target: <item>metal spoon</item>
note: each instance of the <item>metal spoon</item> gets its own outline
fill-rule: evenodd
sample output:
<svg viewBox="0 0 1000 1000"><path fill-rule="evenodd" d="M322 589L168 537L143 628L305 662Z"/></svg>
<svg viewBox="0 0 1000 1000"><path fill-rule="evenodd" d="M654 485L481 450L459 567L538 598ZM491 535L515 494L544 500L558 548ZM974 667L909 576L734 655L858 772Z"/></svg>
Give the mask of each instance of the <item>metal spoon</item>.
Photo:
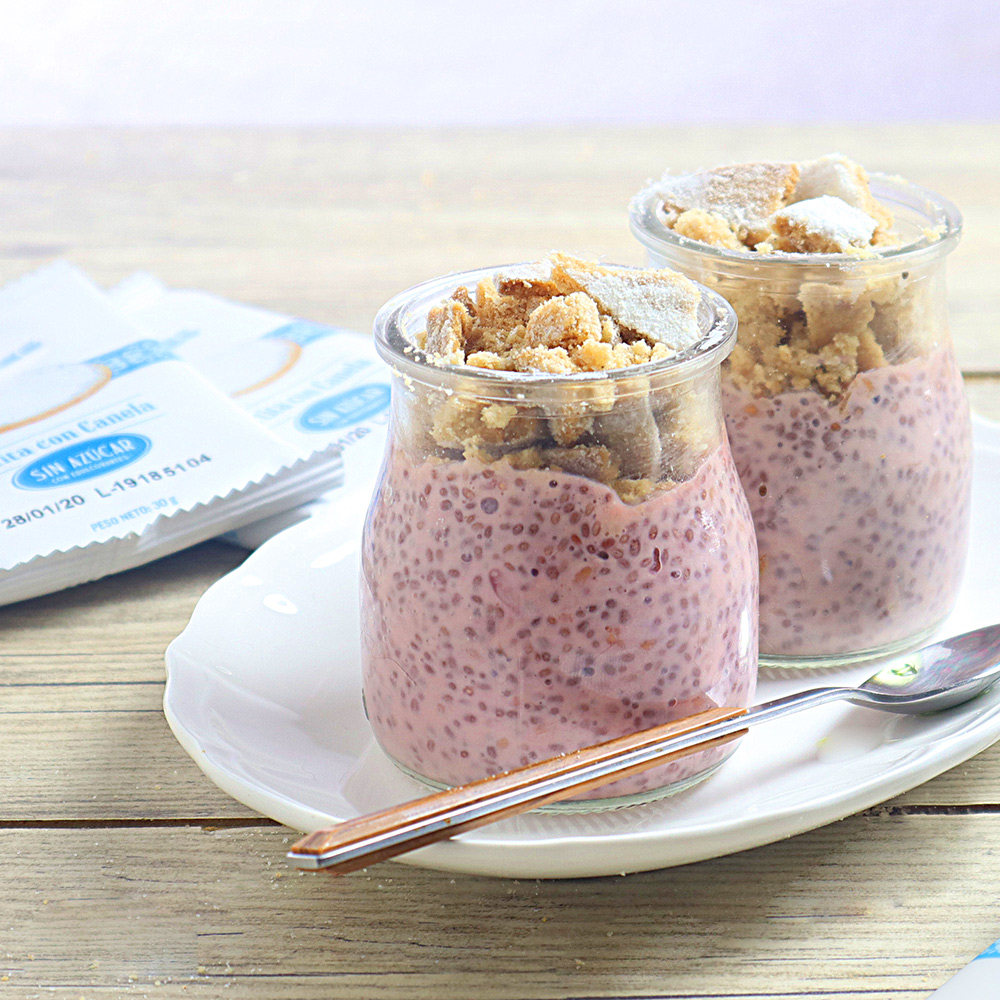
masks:
<svg viewBox="0 0 1000 1000"><path fill-rule="evenodd" d="M747 708L723 707L441 792L309 834L294 845L286 857L299 868L315 870L325 868L342 874L523 811L559 800L677 758L729 742L745 734L750 726L787 716L802 709L841 700L868 707L905 714L931 713L959 705L978 695L1000 679L1000 623L930 645L883 668L858 687L821 687Z"/></svg>

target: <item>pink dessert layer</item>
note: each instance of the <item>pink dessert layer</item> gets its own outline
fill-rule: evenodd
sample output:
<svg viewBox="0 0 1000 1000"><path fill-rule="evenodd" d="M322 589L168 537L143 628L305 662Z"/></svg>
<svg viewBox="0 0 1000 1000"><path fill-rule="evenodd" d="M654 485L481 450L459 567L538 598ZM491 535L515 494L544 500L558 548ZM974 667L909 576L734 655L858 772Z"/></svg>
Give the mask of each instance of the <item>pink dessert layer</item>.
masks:
<svg viewBox="0 0 1000 1000"><path fill-rule="evenodd" d="M762 655L815 656L848 654L896 644L926 632L949 613L956 599L967 549L971 479L971 429L961 377L949 351L858 374L841 404L811 392L781 394L771 399L754 399L724 383L724 406L733 452L754 517L761 563L760 646Z"/></svg>
<svg viewBox="0 0 1000 1000"><path fill-rule="evenodd" d="M455 785L714 707L748 705L756 675L757 554L749 512L727 447L711 452L693 479L630 507L605 485L576 475L542 470L515 471L503 463L488 466L472 461L408 465L403 455L390 455L379 498L370 515L363 548L363 654L366 709L378 741L397 762L434 782ZM710 769L731 750L726 747L682 759L588 793L593 798L630 795L684 781Z"/></svg>

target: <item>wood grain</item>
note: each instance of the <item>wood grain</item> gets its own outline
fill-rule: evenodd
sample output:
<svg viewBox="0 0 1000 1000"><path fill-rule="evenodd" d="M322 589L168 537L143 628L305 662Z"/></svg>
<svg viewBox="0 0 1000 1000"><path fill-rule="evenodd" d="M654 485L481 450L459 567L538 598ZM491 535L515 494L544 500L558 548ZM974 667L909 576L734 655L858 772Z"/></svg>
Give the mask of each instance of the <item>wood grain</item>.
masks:
<svg viewBox="0 0 1000 1000"><path fill-rule="evenodd" d="M377 308L394 293L419 280L452 270L535 257L554 247L634 264L642 260L642 251L627 229L625 210L629 199L648 179L663 172L744 158L814 156L834 149L942 192L963 208L966 235L951 261L950 282L954 333L963 370L999 371L995 320L1000 311L1000 285L992 279L1000 246L1000 199L993 179L1000 125L937 125L864 127L799 126L461 131L250 130L0 130L0 280L7 280L55 256L66 256L104 283L113 283L140 266L172 284L202 288L283 311L368 332Z"/></svg>
<svg viewBox="0 0 1000 1000"><path fill-rule="evenodd" d="M426 998L430 1000L583 997L922 999L999 934L995 887L1000 876L1000 745L875 810L785 842L688 867L619 878L541 882L454 876L390 863L338 880L292 872L282 858L294 837L217 790L178 747L161 715L164 647L183 627L201 592L245 555L220 543L208 543L145 568L0 610L0 970L0 995L21 1000L53 992L69 997ZM416 280L452 269L532 257L554 247L637 263L642 256L624 221L623 207L642 182L661 171L760 156L804 157L835 149L948 194L965 211L966 235L949 266L953 328L971 399L978 412L1000 420L1000 288L993 276L1000 249L1000 127L990 125L453 131L0 130L0 282L65 256L107 285L143 268L177 285L203 288L283 311L364 330L385 298Z"/></svg>
<svg viewBox="0 0 1000 1000"><path fill-rule="evenodd" d="M7 764L0 772L0 822L104 821L131 818L205 821L218 818L254 817L258 814L229 797L208 781L172 737L161 712L163 682L59 683L48 682L0 687L0 758ZM1000 749L1000 744L891 802L894 807L944 808L1000 807Z"/></svg>
<svg viewBox="0 0 1000 1000"><path fill-rule="evenodd" d="M210 584L245 560L246 551L214 540L142 567L75 588L0 608L0 685L160 681L164 679L163 651L186 623L199 597Z"/></svg>
<svg viewBox="0 0 1000 1000"><path fill-rule="evenodd" d="M279 861L291 838L281 829L160 828L32 831L32 861L24 857L25 840L13 831L0 831L0 858L10 930L5 936L7 988L52 985L90 996L95 988L141 996L159 981L166 995L409 1000L476 997L485 1000L570 997L717 997L804 996L923 998L995 936L1000 855L983 847L1000 841L1000 816L914 817L885 815L856 818L742 855L627 877L547 882L462 877L390 864L339 879L290 871Z"/></svg>

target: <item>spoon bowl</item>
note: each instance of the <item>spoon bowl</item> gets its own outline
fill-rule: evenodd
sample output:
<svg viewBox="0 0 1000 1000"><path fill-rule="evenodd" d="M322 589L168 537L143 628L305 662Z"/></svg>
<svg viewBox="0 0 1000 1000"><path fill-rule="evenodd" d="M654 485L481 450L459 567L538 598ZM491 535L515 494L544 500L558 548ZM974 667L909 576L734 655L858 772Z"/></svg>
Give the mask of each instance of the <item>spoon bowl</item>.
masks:
<svg viewBox="0 0 1000 1000"><path fill-rule="evenodd" d="M985 627L924 647L900 662L893 662L875 674L858 687L859 695L847 699L853 703L901 713L930 713L957 706L984 692L1000 678L1000 624Z"/></svg>

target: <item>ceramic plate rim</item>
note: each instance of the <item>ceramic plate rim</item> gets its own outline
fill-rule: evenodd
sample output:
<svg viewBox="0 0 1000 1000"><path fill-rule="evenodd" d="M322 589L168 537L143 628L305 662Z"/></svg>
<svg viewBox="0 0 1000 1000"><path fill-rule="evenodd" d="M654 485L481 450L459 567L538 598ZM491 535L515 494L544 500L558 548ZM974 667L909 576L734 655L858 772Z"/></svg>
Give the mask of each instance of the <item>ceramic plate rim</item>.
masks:
<svg viewBox="0 0 1000 1000"><path fill-rule="evenodd" d="M767 812L749 819L735 815L673 830L662 828L626 831L587 837L571 834L534 837L528 844L489 836L487 827L451 841L431 845L396 859L403 863L461 873L516 877L554 878L611 875L693 863L776 842L825 825L874 806L918 786L984 750L1000 737L1000 704L913 761L904 758L853 786L849 794L831 792L812 800L805 811L796 803L769 808ZM238 801L290 827L304 830L338 819L318 809L291 801L254 779L233 774L212 758L174 708L174 691L185 665L197 667L197 660L184 645L190 640L190 622L166 650L167 679L163 702L164 714L177 740L211 781ZM244 563L212 584L201 598L231 584L234 575L250 569L265 546L288 544L288 533L308 528L308 521L284 531L249 556ZM973 415L976 430L996 440L976 445L1000 451L1000 423ZM638 853L621 864L608 864L599 857L612 845L623 845Z"/></svg>

